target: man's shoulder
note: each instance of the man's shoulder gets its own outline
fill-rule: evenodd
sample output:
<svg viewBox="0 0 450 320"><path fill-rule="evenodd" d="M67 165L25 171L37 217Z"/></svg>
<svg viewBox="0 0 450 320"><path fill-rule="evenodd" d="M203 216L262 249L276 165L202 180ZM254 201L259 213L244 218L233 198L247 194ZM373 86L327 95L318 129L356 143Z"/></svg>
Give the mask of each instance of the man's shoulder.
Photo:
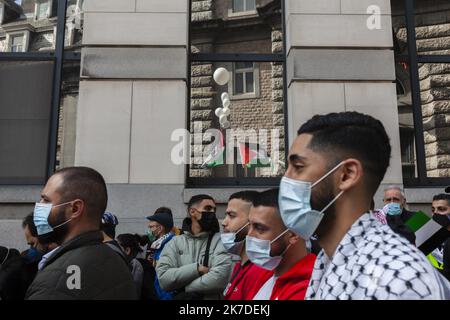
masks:
<svg viewBox="0 0 450 320"><path fill-rule="evenodd" d="M78 265L80 268L85 266L91 268L86 268L87 271L91 270L94 265L106 265L110 266L115 264L126 265L125 261L113 249L102 243L98 244L79 247L66 252L55 259L52 263L45 267L42 271L47 270L52 270L56 268L65 268L71 265Z"/></svg>
<svg viewBox="0 0 450 320"><path fill-rule="evenodd" d="M383 226L384 227L376 230L369 230L364 237L364 242L360 245L355 253L355 262L353 266L353 274L360 279L367 278L382 291L390 294L390 296L417 298L429 298L434 296L438 290L439 284L439 280L425 256L414 246L401 236L393 232L389 227Z"/></svg>

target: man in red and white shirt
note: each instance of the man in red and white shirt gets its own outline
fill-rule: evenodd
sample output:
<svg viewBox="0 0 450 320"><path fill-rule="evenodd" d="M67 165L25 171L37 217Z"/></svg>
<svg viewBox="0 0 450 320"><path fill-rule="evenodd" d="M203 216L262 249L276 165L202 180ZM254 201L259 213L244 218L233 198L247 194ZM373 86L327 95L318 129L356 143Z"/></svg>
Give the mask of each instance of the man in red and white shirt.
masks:
<svg viewBox="0 0 450 320"><path fill-rule="evenodd" d="M315 261L315 255L308 252L305 241L293 232L287 229L282 220L279 212L278 203L278 189L272 189L259 194L254 201L249 215L250 227L248 235L246 239L246 249L249 259L255 264L265 269L265 271L258 274L258 279L254 286L260 288L252 300L303 300L305 296L311 276Z"/></svg>
<svg viewBox="0 0 450 320"><path fill-rule="evenodd" d="M245 238L247 234L249 222L248 221L249 212L253 202L254 197L259 193L255 191L244 191L235 193L230 196L224 219L222 223L223 228L222 241L225 247L232 255L232 259L236 262L232 272L230 280L224 292L224 300L251 300L260 288L260 283L261 279L266 280L271 276L263 269L252 263L247 257L245 247Z"/></svg>

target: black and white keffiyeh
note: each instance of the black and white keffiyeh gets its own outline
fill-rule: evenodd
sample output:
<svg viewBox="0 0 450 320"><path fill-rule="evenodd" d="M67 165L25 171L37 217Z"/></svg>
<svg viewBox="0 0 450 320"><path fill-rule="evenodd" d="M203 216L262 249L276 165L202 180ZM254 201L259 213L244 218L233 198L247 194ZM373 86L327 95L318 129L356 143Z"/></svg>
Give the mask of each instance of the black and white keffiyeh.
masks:
<svg viewBox="0 0 450 320"><path fill-rule="evenodd" d="M339 244L333 256L330 260L322 249L317 257L312 275L305 299L330 300L339 299L346 300L377 299L381 300L398 299L450 299L450 283L438 273L422 253L405 239L392 231L389 226L381 224L371 213L366 213L355 222Z"/></svg>

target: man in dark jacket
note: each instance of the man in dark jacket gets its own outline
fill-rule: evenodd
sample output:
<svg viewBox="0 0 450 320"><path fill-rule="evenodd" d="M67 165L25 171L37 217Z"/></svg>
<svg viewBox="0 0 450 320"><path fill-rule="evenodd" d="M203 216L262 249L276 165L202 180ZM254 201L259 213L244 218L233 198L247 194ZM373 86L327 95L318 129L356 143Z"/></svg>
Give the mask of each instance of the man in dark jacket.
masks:
<svg viewBox="0 0 450 320"><path fill-rule="evenodd" d="M405 224L414 214L414 212L408 211L405 206L406 206L406 198L402 189L396 186L390 186L384 190L384 194L383 201L385 205L382 211L385 211L387 223L392 230L396 233L402 236L408 240L411 244L415 245L416 238L414 232Z"/></svg>
<svg viewBox="0 0 450 320"><path fill-rule="evenodd" d="M438 194L433 197L432 206L433 220L440 224L444 228L448 230L441 233L444 241L427 257L435 267L450 281L450 194Z"/></svg>
<svg viewBox="0 0 450 320"><path fill-rule="evenodd" d="M28 290L25 299L41 300L46 299L137 299L137 291L130 272L126 263L121 257L103 243L103 234L99 231L102 215L107 207L107 192L104 179L97 171L84 167L72 167L59 170L49 179L41 194L41 202L36 204L33 216L39 237L56 242L59 246L46 261Z"/></svg>

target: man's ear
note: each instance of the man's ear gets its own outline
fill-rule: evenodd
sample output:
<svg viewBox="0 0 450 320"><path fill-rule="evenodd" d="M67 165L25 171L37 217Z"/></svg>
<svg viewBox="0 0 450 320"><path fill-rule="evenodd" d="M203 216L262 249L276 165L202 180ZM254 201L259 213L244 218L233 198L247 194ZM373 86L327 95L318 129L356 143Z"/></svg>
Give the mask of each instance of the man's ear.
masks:
<svg viewBox="0 0 450 320"><path fill-rule="evenodd" d="M352 188L360 182L363 175L363 169L362 165L360 161L356 159L350 158L351 159L346 159L343 163L340 171L339 182L338 186L341 191L346 191Z"/></svg>
<svg viewBox="0 0 450 320"><path fill-rule="evenodd" d="M300 240L301 239L295 232L291 231L288 232L289 238L289 244L293 245L294 244Z"/></svg>
<svg viewBox="0 0 450 320"><path fill-rule="evenodd" d="M74 218L81 217L81 216L85 210L85 206L84 201L80 199L77 199L73 201L71 208L72 208L71 217Z"/></svg>

